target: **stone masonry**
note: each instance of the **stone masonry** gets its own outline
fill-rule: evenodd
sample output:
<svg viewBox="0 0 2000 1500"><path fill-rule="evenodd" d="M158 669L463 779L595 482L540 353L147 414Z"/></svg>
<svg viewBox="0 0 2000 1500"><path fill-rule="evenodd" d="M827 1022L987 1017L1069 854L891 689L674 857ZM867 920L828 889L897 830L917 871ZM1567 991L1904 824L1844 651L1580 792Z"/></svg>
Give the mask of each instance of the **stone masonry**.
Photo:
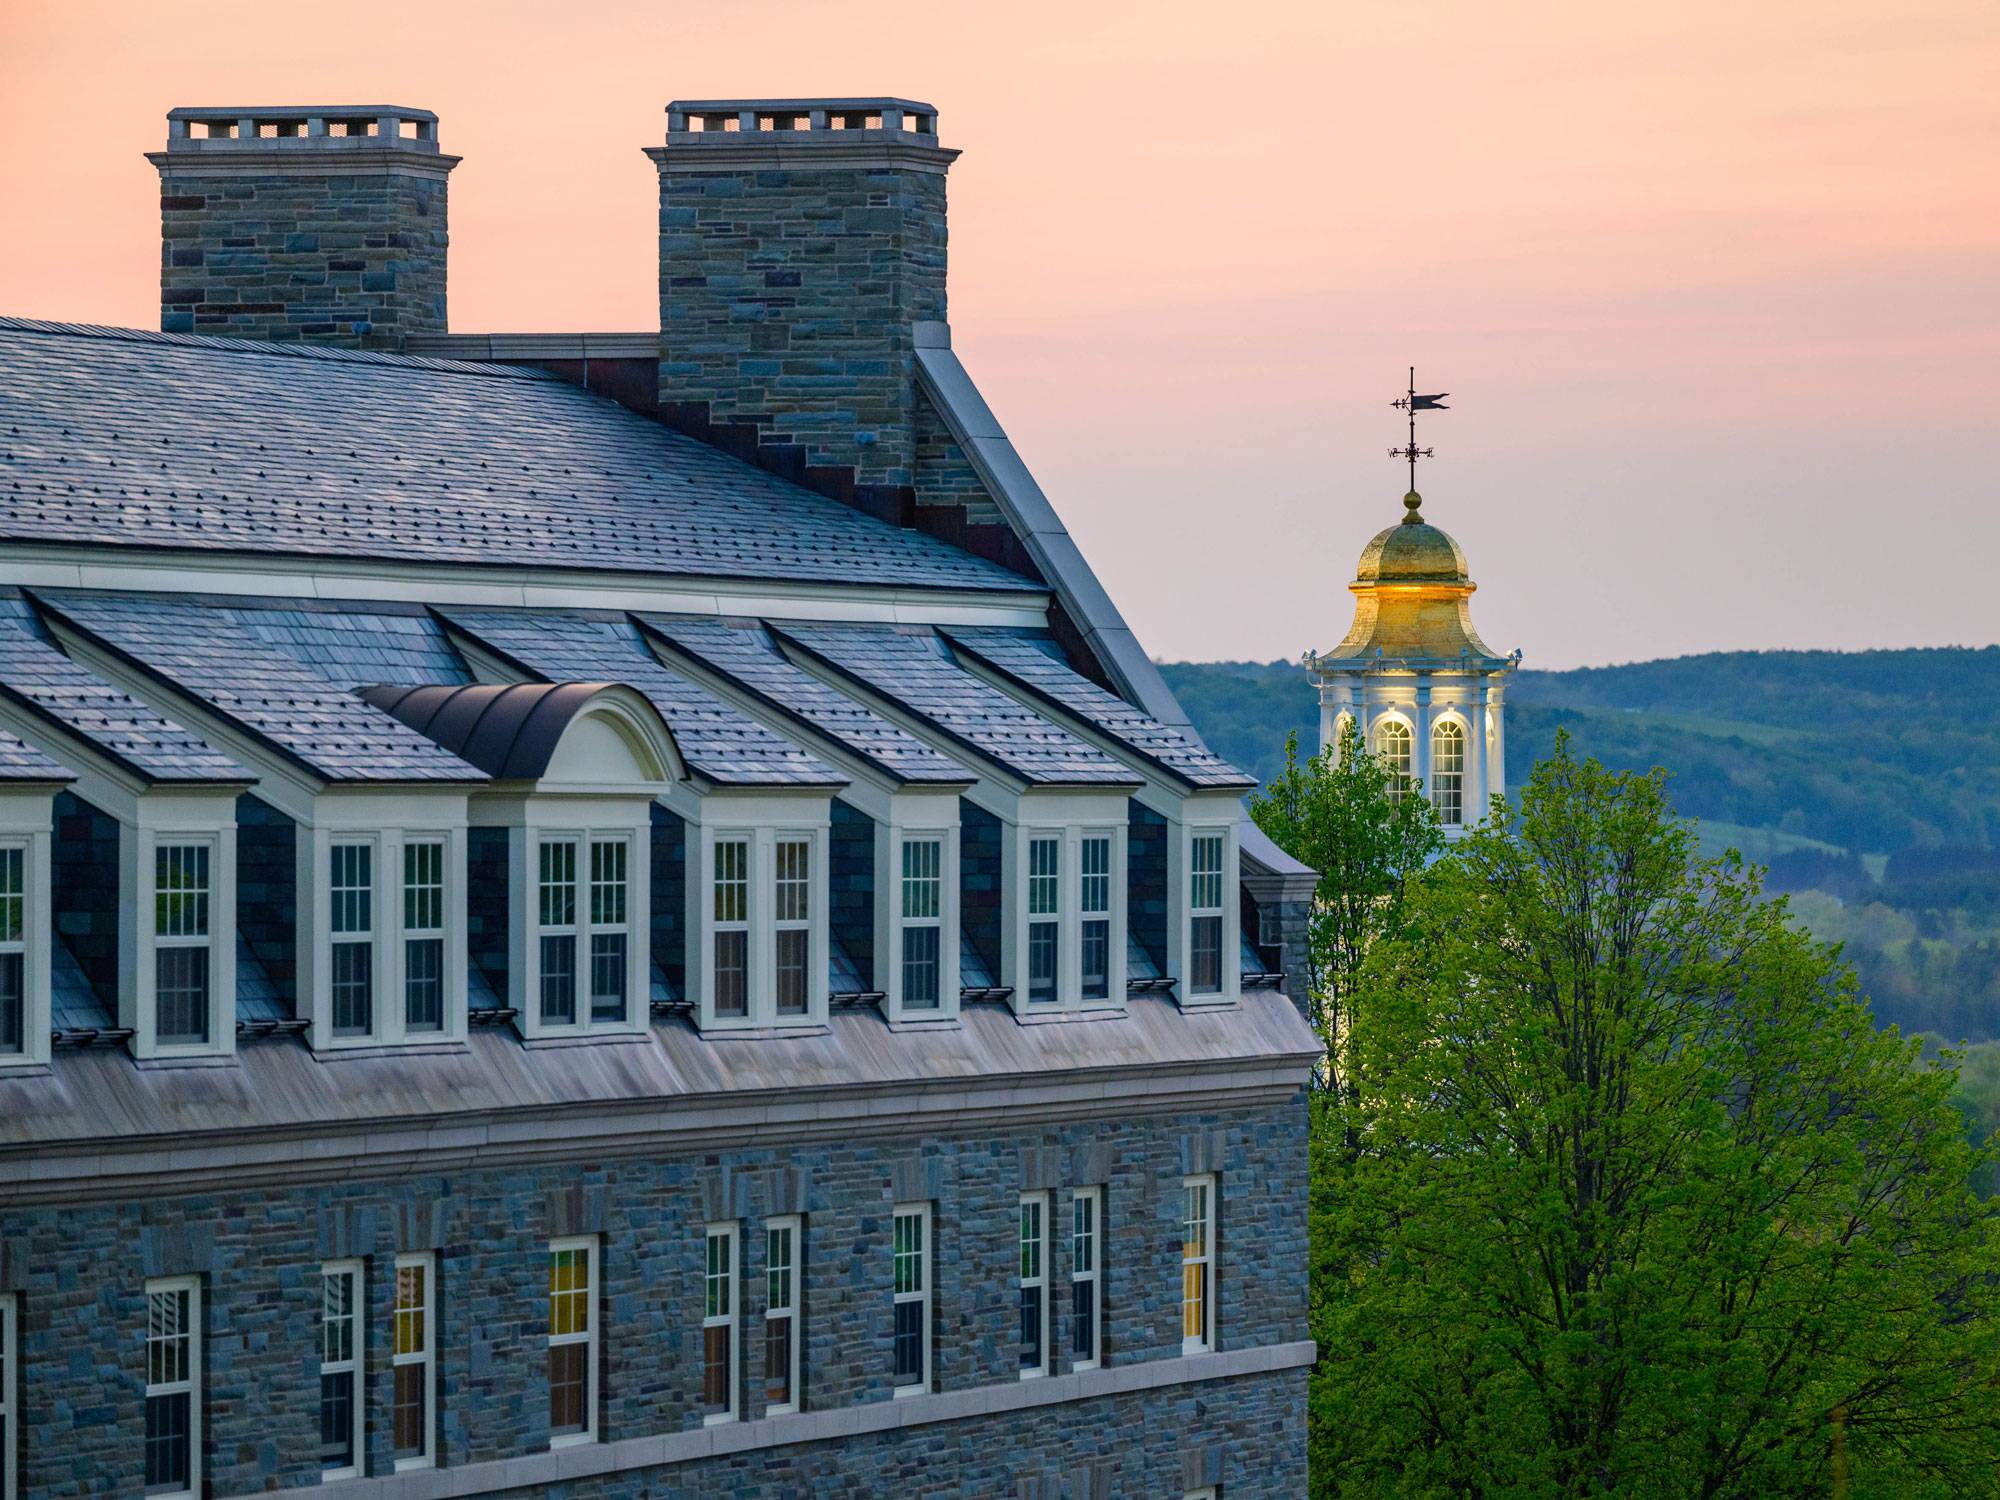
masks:
<svg viewBox="0 0 2000 1500"><path fill-rule="evenodd" d="M458 159L438 153L435 115L405 109L351 106L277 111L177 110L170 113L168 149L148 154L161 176L161 330L400 351L408 334L446 332L447 175Z"/></svg>
<svg viewBox="0 0 2000 1500"><path fill-rule="evenodd" d="M438 1252L439 1450L446 1471L548 1451L546 1241L575 1233L600 1235L600 1442L701 1430L702 1231L708 1221L741 1221L742 1417L762 1417L763 1217L804 1213L802 1388L808 1413L891 1403L891 1205L927 1199L934 1209L934 1390L1017 1389L1017 1195L1050 1191L1054 1374L1068 1371L1069 1188L1104 1187L1102 1350L1109 1370L1179 1357L1183 1175L1218 1171L1216 1341L1226 1354L1305 1338L1304 1106L1290 1104L1208 1115L1092 1122L917 1141L889 1138L663 1159L593 1161L586 1150L563 1164L48 1209L21 1208L0 1216L0 1287L20 1299L23 1493L51 1497L136 1493L141 1481L147 1276L198 1274L205 1290L205 1468L216 1496L318 1484L318 1267L332 1257L365 1260L366 1474L390 1474L388 1329L395 1253ZM1230 1500L1304 1493L1303 1379L1281 1370L898 1428L854 1440L795 1443L615 1473L534 1493L571 1495L1140 1496L1220 1482Z"/></svg>

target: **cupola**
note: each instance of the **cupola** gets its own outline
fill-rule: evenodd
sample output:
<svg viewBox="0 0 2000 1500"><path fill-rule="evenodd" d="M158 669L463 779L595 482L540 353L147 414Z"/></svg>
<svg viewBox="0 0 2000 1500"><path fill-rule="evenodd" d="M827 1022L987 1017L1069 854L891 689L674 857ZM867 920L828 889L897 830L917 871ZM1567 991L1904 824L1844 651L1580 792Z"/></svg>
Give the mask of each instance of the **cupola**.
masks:
<svg viewBox="0 0 2000 1500"><path fill-rule="evenodd" d="M1455 665L1463 663L1499 667L1506 663L1479 638L1470 618L1469 601L1474 589L1463 550L1449 533L1429 523L1422 515L1422 496L1413 489L1404 496L1405 516L1373 537L1361 553L1350 590L1356 599L1353 621L1340 643L1317 658L1323 662L1365 662L1382 665Z"/></svg>

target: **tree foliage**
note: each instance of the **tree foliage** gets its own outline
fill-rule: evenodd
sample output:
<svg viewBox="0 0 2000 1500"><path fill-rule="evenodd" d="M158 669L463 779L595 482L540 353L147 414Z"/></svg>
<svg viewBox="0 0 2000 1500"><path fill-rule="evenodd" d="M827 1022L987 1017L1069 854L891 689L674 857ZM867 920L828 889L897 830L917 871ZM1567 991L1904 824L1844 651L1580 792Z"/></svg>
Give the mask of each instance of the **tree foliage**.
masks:
<svg viewBox="0 0 2000 1500"><path fill-rule="evenodd" d="M2000 1443L1993 1217L1968 1184L1987 1154L1969 1145L1951 1101L1952 1073L1923 1064L1913 1043L1877 1031L1836 956L1793 928L1738 860L1700 860L1690 829L1668 814L1659 775L1614 774L1558 745L1518 800L1407 885L1398 923L1369 946L1350 993L1351 1132L1315 1132L1313 1323L1322 1352L1310 1396L1315 1496L1941 1497L1992 1493Z"/></svg>

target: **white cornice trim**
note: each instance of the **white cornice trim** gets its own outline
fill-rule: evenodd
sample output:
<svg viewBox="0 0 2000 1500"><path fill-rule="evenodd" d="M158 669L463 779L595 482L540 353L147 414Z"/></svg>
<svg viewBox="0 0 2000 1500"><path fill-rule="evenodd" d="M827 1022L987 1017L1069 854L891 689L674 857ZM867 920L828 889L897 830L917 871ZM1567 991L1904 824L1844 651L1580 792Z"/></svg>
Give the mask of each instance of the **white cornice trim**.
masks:
<svg viewBox="0 0 2000 1500"><path fill-rule="evenodd" d="M1040 591L1011 592L673 577L558 569L402 564L388 561L147 549L128 551L38 543L0 542L0 583L25 586L266 598L627 611L924 624L1006 624L1045 627L1049 595Z"/></svg>

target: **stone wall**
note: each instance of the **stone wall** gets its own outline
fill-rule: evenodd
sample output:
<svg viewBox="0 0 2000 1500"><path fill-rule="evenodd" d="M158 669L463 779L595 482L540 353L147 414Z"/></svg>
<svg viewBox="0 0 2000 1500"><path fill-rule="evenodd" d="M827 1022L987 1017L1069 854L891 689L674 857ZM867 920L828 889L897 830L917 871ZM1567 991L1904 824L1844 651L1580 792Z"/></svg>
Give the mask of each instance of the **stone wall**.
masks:
<svg viewBox="0 0 2000 1500"><path fill-rule="evenodd" d="M446 332L446 181L439 175L395 172L344 175L274 170L267 175L204 175L196 165L162 173L161 330L397 351L407 334Z"/></svg>
<svg viewBox="0 0 2000 1500"><path fill-rule="evenodd" d="M742 1416L761 1417L762 1218L781 1211L805 1214L803 1388L809 1413L891 1402L891 1205L921 1197L934 1203L934 1389L1016 1388L1017 1200L1022 1190L1052 1190L1062 1230L1071 1186L1104 1185L1103 1348L1110 1368L1180 1356L1182 1176L1193 1170L1220 1172L1215 1332L1224 1353L1304 1339L1307 1266L1303 1103L1179 1119L1107 1121L918 1142L889 1139L660 1159L574 1162L537 1169L466 1172L0 1215L0 1276L19 1299L22 1493L51 1497L136 1493L142 1459L146 1276L196 1273L205 1286L205 1465L218 1496L317 1483L318 1266L329 1257L366 1259L367 1473L390 1473L388 1331L394 1254L438 1251L439 1451L448 1469L546 1452L547 1239L581 1232L601 1235L600 1440L700 1431L703 1224L741 1219ZM1013 1495L1019 1482L1112 1471L1111 1495L1181 1494L1190 1463L1213 1469L1231 1500L1304 1493L1303 1369L895 1429L855 1443L803 1443L600 1479L560 1493L577 1495ZM1069 1242L1052 1235L1053 1328L1068 1311ZM1056 1337L1056 1375L1067 1372L1067 1339Z"/></svg>

